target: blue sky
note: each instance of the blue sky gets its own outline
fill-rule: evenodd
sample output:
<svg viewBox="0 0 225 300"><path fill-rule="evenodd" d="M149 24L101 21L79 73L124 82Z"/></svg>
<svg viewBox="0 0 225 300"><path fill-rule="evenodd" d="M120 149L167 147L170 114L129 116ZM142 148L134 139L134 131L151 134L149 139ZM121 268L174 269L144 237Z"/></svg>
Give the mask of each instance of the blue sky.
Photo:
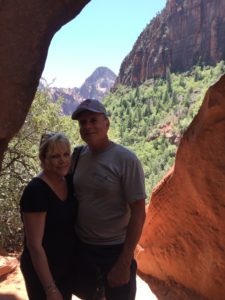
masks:
<svg viewBox="0 0 225 300"><path fill-rule="evenodd" d="M42 75L51 86L64 87L80 87L87 77L91 75L97 67L104 66L110 68L117 76L121 64L126 55L131 51L134 44L140 34L156 14L162 10L166 4L166 0L92 0L84 8L78 16L59 30L53 38L49 49L44 71Z"/></svg>

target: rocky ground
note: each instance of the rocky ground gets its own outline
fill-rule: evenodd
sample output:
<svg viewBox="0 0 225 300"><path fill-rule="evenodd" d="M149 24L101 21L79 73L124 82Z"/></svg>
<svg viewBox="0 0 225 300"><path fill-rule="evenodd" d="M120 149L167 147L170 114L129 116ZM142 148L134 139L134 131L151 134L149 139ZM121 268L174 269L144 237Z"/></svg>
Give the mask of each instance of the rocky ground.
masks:
<svg viewBox="0 0 225 300"><path fill-rule="evenodd" d="M6 276L4 276L0 277L0 299L3 300L28 300L23 279L18 264L16 268L16 269L10 273ZM156 296L152 293L148 285L138 276L137 279L137 284L138 286L136 300L157 300ZM74 296L73 295L73 300L78 299L80 299Z"/></svg>
<svg viewBox="0 0 225 300"><path fill-rule="evenodd" d="M146 277L142 274L138 274L141 276L137 276L137 289L136 300L205 300L193 292L188 290L184 287L172 282L168 283L161 282L153 278L143 278ZM24 283L22 275L20 271L18 261L13 258L7 262L11 269L11 272L1 276L6 270L0 256L0 271L3 270L0 272L0 300L28 300ZM74 296L72 300L80 299ZM150 284L148 284L142 279L144 279Z"/></svg>

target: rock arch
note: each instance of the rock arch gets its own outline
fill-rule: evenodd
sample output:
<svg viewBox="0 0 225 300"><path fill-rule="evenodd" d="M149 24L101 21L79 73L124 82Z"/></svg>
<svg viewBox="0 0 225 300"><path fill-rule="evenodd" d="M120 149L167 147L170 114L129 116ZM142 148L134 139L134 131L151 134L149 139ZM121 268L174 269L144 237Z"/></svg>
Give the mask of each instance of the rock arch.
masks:
<svg viewBox="0 0 225 300"><path fill-rule="evenodd" d="M2 162L4 152L10 140L20 128L24 121L33 99L44 67L50 43L53 36L62 26L71 20L80 13L82 9L90 0L27 0L14 1L14 0L0 1L0 39L1 43L0 50L0 143L0 167Z"/></svg>

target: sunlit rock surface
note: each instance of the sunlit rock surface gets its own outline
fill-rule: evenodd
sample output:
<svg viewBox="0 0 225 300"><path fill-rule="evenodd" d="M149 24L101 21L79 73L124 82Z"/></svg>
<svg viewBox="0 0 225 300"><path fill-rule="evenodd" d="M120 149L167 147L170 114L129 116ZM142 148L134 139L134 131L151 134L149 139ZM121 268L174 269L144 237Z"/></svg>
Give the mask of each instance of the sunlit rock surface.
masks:
<svg viewBox="0 0 225 300"><path fill-rule="evenodd" d="M179 73L189 70L195 65L202 63L205 65L214 65L221 60L225 59L224 45L225 41L225 0L167 0L165 8L149 23L139 36L134 45L130 53L126 56L121 65L119 74L115 84L123 84L135 86L143 82L148 79L165 76L169 68L172 73Z"/></svg>
<svg viewBox="0 0 225 300"><path fill-rule="evenodd" d="M217 83L209 88L199 112L182 138L178 149L174 168L155 189L152 195L142 236L140 242L137 258L140 271L144 273L166 281L173 280L195 291L211 300L222 300L225 296L225 181L225 74Z"/></svg>

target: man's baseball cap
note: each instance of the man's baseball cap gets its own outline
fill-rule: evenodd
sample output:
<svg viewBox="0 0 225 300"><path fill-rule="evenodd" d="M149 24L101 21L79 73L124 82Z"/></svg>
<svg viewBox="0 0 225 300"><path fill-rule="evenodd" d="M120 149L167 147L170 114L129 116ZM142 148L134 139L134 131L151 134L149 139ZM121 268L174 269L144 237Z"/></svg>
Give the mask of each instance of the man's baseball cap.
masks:
<svg viewBox="0 0 225 300"><path fill-rule="evenodd" d="M107 116L107 114L106 110L104 106L99 100L93 99L87 99L85 100L79 104L75 110L72 115L72 119L74 120L78 120L78 117L81 112L85 111L89 111L99 113L105 114L103 115Z"/></svg>

